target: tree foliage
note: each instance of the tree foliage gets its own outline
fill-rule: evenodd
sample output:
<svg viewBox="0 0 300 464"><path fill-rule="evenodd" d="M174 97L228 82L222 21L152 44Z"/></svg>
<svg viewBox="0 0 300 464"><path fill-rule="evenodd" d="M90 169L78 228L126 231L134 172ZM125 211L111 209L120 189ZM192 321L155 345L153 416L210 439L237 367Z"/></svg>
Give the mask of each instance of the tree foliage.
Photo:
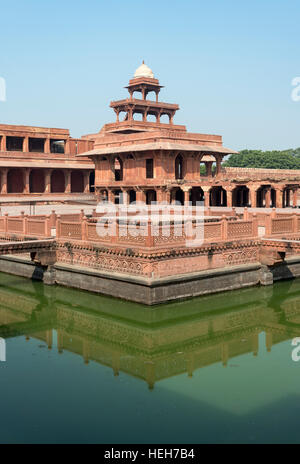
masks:
<svg viewBox="0 0 300 464"><path fill-rule="evenodd" d="M236 154L232 154L223 164L223 166L232 167L247 167L271 169L300 169L300 148L295 149L289 149L281 151L272 151L250 150L243 150Z"/></svg>

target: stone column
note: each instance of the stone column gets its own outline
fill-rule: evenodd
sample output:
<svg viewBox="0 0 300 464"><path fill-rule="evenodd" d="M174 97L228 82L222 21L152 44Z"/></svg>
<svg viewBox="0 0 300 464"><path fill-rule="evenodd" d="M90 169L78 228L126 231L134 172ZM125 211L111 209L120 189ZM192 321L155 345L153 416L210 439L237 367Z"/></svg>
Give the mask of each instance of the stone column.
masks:
<svg viewBox="0 0 300 464"><path fill-rule="evenodd" d="M128 194L126 190L124 189L122 189L122 204L124 205L128 205L129 203Z"/></svg>
<svg viewBox="0 0 300 464"><path fill-rule="evenodd" d="M70 142L68 138L66 141L65 139L64 149L64 153L66 154L70 154Z"/></svg>
<svg viewBox="0 0 300 464"><path fill-rule="evenodd" d="M114 203L114 195L112 190L108 189L108 201L112 203Z"/></svg>
<svg viewBox="0 0 300 464"><path fill-rule="evenodd" d="M271 188L267 188L266 190L265 197L265 206L266 208L270 208L271 206Z"/></svg>
<svg viewBox="0 0 300 464"><path fill-rule="evenodd" d="M29 140L28 136L26 137L24 137L23 142L23 152L29 152Z"/></svg>
<svg viewBox="0 0 300 464"><path fill-rule="evenodd" d="M298 194L297 196L298 192L297 189L294 189L293 192L293 207L296 208L297 206L297 198Z"/></svg>
<svg viewBox="0 0 300 464"><path fill-rule="evenodd" d="M164 201L164 193L161 188L158 188L156 192L157 196L157 200L158 204L159 204Z"/></svg>
<svg viewBox="0 0 300 464"><path fill-rule="evenodd" d="M208 191L204 192L204 205L205 207L209 207L210 205L210 193L211 192Z"/></svg>
<svg viewBox="0 0 300 464"><path fill-rule="evenodd" d="M205 162L206 172L206 176L208 177L212 177L212 162Z"/></svg>
<svg viewBox="0 0 300 464"><path fill-rule="evenodd" d="M232 190L228 190L226 191L227 195L227 207L232 207Z"/></svg>
<svg viewBox="0 0 300 464"><path fill-rule="evenodd" d="M90 172L88 172L84 171L83 174L84 191L84 193L89 193L89 180Z"/></svg>
<svg viewBox="0 0 300 464"><path fill-rule="evenodd" d="M71 173L68 169L66 172L65 170L65 193L71 193Z"/></svg>
<svg viewBox="0 0 300 464"><path fill-rule="evenodd" d="M1 194L7 194L7 174L8 170L6 168L2 168L1 171Z"/></svg>
<svg viewBox="0 0 300 464"><path fill-rule="evenodd" d="M250 196L251 206L252 208L256 208L257 206L257 194L255 189L250 189Z"/></svg>
<svg viewBox="0 0 300 464"><path fill-rule="evenodd" d="M143 202L145 202L145 192L140 190L139 189L136 193L136 201Z"/></svg>
<svg viewBox="0 0 300 464"><path fill-rule="evenodd" d="M48 138L45 139L44 148L44 153L49 154L50 154L50 139Z"/></svg>
<svg viewBox="0 0 300 464"><path fill-rule="evenodd" d="M216 159L216 176L219 176L221 173L221 159L222 158L218 157Z"/></svg>
<svg viewBox="0 0 300 464"><path fill-rule="evenodd" d="M283 206L283 190L277 188L276 191L276 208L282 208Z"/></svg>
<svg viewBox="0 0 300 464"><path fill-rule="evenodd" d="M24 192L25 194L29 194L30 192L29 178L31 170L30 168L25 168L24 177Z"/></svg>
<svg viewBox="0 0 300 464"><path fill-rule="evenodd" d="M45 193L51 193L51 172L53 171L49 170L46 170L45 173Z"/></svg>
<svg viewBox="0 0 300 464"><path fill-rule="evenodd" d="M185 189L184 192L184 204L187 205L189 204L190 198L190 189Z"/></svg>
<svg viewBox="0 0 300 464"><path fill-rule="evenodd" d="M2 135L1 138L1 142L0 151L5 152L6 150L6 135Z"/></svg>

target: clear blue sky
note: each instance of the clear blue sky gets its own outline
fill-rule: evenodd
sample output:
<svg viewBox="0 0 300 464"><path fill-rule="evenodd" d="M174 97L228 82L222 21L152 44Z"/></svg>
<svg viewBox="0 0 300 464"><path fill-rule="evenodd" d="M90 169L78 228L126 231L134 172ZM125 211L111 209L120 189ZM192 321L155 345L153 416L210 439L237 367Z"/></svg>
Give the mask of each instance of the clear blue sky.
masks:
<svg viewBox="0 0 300 464"><path fill-rule="evenodd" d="M96 132L106 123L114 121L114 113L109 107L110 100L126 97L125 86L143 59L152 69L155 75L165 87L161 94L162 100L179 103L181 110L176 114L175 122L187 125L189 131L222 134L225 145L235 149L249 148L278 149L300 146L300 102L296 103L291 100L291 80L300 74L300 32L299 28L300 0L154 0L150 2L145 0L16 0L12 2L1 2L0 51L0 76L7 80L7 101L0 104L0 122L4 123L69 128L73 136Z"/></svg>

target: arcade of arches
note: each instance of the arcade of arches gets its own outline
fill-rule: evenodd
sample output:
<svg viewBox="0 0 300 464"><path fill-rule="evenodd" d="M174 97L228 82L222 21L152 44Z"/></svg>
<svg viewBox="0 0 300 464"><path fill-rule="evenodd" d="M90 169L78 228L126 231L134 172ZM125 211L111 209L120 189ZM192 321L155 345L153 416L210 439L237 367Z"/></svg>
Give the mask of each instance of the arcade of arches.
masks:
<svg viewBox="0 0 300 464"><path fill-rule="evenodd" d="M0 170L1 178L1 194L20 194L43 193L83 193L94 192L94 171L86 170L49 169L35 168L3 168Z"/></svg>
<svg viewBox="0 0 300 464"><path fill-rule="evenodd" d="M254 186L240 185L232 189L225 186L213 186L209 188L203 186L185 187L174 186L168 189L163 187L151 188L134 187L130 188L104 188L99 191L99 198L105 201L109 201L116 204L130 204L136 201L144 202L149 205L153 202L166 202L170 204L190 204L194 206L199 202L204 202L204 206L239 207L264 207L268 208L273 207L297 207L298 186L290 185L281 186L261 185Z"/></svg>

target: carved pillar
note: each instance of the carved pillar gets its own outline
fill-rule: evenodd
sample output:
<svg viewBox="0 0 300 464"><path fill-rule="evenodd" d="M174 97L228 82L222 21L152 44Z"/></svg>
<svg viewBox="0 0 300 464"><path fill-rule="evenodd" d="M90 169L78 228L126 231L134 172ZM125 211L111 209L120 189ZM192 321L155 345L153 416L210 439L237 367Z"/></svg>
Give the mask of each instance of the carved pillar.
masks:
<svg viewBox="0 0 300 464"><path fill-rule="evenodd" d="M137 190L136 193L136 201L139 202L137 201L141 202L145 202L145 193L143 191L139 190Z"/></svg>
<svg viewBox="0 0 300 464"><path fill-rule="evenodd" d="M29 194L30 193L29 178L31 169L29 168L25 168L24 174L24 192L25 194Z"/></svg>
<svg viewBox="0 0 300 464"><path fill-rule="evenodd" d="M84 192L85 193L89 193L89 182L90 172L88 171L84 171L83 174Z"/></svg>
<svg viewBox="0 0 300 464"><path fill-rule="evenodd" d="M227 194L227 207L232 207L232 190L228 189L226 192Z"/></svg>
<svg viewBox="0 0 300 464"><path fill-rule="evenodd" d="M275 189L276 191L276 208L282 208L283 206L283 190L277 188Z"/></svg>
<svg viewBox="0 0 300 464"><path fill-rule="evenodd" d="M265 206L266 208L270 208L271 206L271 189L270 187L266 189L265 198Z"/></svg>
<svg viewBox="0 0 300 464"><path fill-rule="evenodd" d="M216 157L216 176L219 176L221 173L221 159L218 155L218 157Z"/></svg>
<svg viewBox="0 0 300 464"><path fill-rule="evenodd" d="M119 110L115 109L114 109L116 116L116 122L119 123ZM132 94L130 94L130 99L132 99Z"/></svg>
<svg viewBox="0 0 300 464"><path fill-rule="evenodd" d="M66 170L65 173L65 193L71 193L71 172L68 170Z"/></svg>
<svg viewBox="0 0 300 464"><path fill-rule="evenodd" d="M24 137L23 140L23 152L29 152L29 140L28 136L26 137Z"/></svg>
<svg viewBox="0 0 300 464"><path fill-rule="evenodd" d="M64 149L64 153L66 154L70 154L70 142L68 138L66 141L65 139Z"/></svg>
<svg viewBox="0 0 300 464"><path fill-rule="evenodd" d="M46 170L45 173L45 193L51 193L51 172L53 171L49 170Z"/></svg>
<svg viewBox="0 0 300 464"><path fill-rule="evenodd" d="M112 190L108 189L108 200L110 203L114 203L114 194Z"/></svg>
<svg viewBox="0 0 300 464"><path fill-rule="evenodd" d="M293 207L296 208L297 206L297 199L298 193L297 188L293 190Z"/></svg>
<svg viewBox="0 0 300 464"><path fill-rule="evenodd" d="M46 138L45 140L44 149L44 153L49 154L50 152L50 138Z"/></svg>
<svg viewBox="0 0 300 464"><path fill-rule="evenodd" d="M1 151L5 152L6 150L6 135L2 135L1 137L1 141L0 150Z"/></svg>
<svg viewBox="0 0 300 464"><path fill-rule="evenodd" d="M250 190L250 196L251 206L252 208L256 208L257 206L257 194L255 189L253 188L251 189Z"/></svg>
<svg viewBox="0 0 300 464"><path fill-rule="evenodd" d="M210 192L208 191L204 193L204 205L205 207L209 207L210 205Z"/></svg>
<svg viewBox="0 0 300 464"><path fill-rule="evenodd" d="M212 162L205 162L206 172L206 176L208 177L212 177Z"/></svg>
<svg viewBox="0 0 300 464"><path fill-rule="evenodd" d="M184 203L185 205L189 205L190 199L190 189L186 189L185 191L184 189Z"/></svg>
<svg viewBox="0 0 300 464"><path fill-rule="evenodd" d="M122 204L127 205L128 205L129 201L129 200L128 196L129 198L127 191L124 189L122 189Z"/></svg>
<svg viewBox="0 0 300 464"><path fill-rule="evenodd" d="M7 194L7 175L8 169L4 168L2 168L1 171L1 194Z"/></svg>

